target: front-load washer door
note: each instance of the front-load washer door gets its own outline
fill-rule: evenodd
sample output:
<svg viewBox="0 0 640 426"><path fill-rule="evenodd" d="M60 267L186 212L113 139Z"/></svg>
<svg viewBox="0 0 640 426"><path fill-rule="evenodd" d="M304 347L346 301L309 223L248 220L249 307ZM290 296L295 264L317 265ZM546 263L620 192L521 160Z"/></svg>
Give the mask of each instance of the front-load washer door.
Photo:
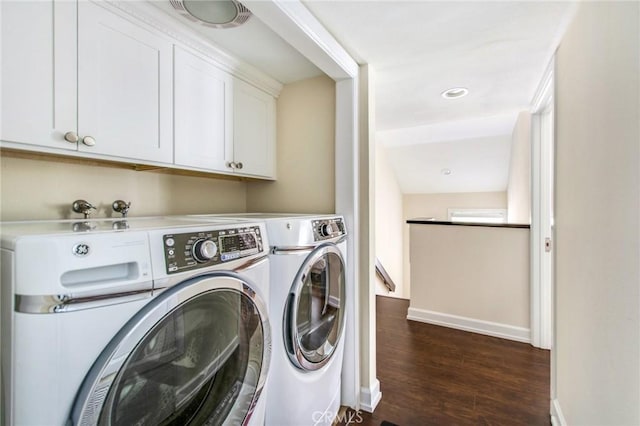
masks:
<svg viewBox="0 0 640 426"><path fill-rule="evenodd" d="M82 425L237 425L248 423L266 380L271 348L270 328L264 304L247 281L232 273L213 273L188 280L160 294L135 315L112 340L92 367L81 388L72 411L71 423Z"/></svg>
<svg viewBox="0 0 640 426"><path fill-rule="evenodd" d="M345 266L343 258L339 250L334 244L329 243L317 247L305 259L293 283L285 306L283 330L286 350L292 363L297 367L304 370L317 370L328 362L340 341L345 319Z"/></svg>

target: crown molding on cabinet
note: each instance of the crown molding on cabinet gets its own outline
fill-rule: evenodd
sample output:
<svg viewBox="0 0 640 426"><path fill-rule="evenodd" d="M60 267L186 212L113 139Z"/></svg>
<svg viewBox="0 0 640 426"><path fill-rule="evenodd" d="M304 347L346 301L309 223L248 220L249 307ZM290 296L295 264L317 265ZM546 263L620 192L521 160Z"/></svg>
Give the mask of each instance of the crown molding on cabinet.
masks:
<svg viewBox="0 0 640 426"><path fill-rule="evenodd" d="M141 21L172 38L175 42L188 47L208 57L216 66L234 76L264 91L277 98L282 90L283 84L251 65L236 58L196 33L184 24L173 18L151 4L144 2L136 2L116 0L104 0L103 2Z"/></svg>

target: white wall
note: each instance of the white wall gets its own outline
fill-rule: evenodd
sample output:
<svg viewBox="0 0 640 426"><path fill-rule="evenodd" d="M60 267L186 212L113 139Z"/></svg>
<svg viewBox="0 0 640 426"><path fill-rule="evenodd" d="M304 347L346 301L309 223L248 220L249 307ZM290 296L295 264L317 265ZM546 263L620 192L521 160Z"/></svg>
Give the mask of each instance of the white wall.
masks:
<svg viewBox="0 0 640 426"><path fill-rule="evenodd" d="M524 111L519 114L512 136L511 152L507 193L508 208L507 217L508 223L526 224L530 224L531 208L531 113Z"/></svg>
<svg viewBox="0 0 640 426"><path fill-rule="evenodd" d="M556 62L556 328L554 349L555 363L556 405L569 425L640 425L640 105L640 2L581 2L577 13L557 52Z"/></svg>
<svg viewBox="0 0 640 426"><path fill-rule="evenodd" d="M396 290L391 293L377 276L376 279L376 294L402 298L406 298L404 290L403 265L404 222L403 209L403 195L397 182L395 174L389 162L385 147L380 144L376 144L375 179L375 231L377 236L375 249L376 255L396 285Z"/></svg>
<svg viewBox="0 0 640 426"><path fill-rule="evenodd" d="M411 288L409 262L409 245L410 241L409 236L409 225L406 224L406 220L417 218L431 218L441 221L448 221L448 208L486 208L507 209L507 196L506 192L488 192L486 193L456 193L434 194L404 194L403 199L403 213L404 217L403 224L403 298L410 298Z"/></svg>
<svg viewBox="0 0 640 426"><path fill-rule="evenodd" d="M244 212L246 208L246 183L235 181L200 177L180 176L147 171L139 171L88 164L78 164L50 159L36 159L16 158L5 155L0 159L1 197L1 220L55 219L83 217L71 210L71 203L78 198L85 199L99 208L94 217L120 216L112 212L111 204L116 198L132 202L130 216L140 216L197 213L213 213Z"/></svg>
<svg viewBox="0 0 640 426"><path fill-rule="evenodd" d="M530 291L529 286L529 228L524 228L423 224L411 224L410 228L411 296L409 315L417 319L453 326L462 324L480 331L485 331L486 322L494 323L488 330L516 340L527 340L529 336Z"/></svg>
<svg viewBox="0 0 640 426"><path fill-rule="evenodd" d="M277 180L273 182L249 182L247 186L247 209L251 212L289 212L312 213L333 213L335 208L335 82L330 77L322 76L285 85L277 101Z"/></svg>

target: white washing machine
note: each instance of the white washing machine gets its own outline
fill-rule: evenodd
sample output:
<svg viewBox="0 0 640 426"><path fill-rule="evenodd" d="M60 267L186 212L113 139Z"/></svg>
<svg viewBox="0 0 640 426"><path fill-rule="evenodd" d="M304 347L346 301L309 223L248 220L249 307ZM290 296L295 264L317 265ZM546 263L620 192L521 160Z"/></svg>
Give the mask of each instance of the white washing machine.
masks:
<svg viewBox="0 0 640 426"><path fill-rule="evenodd" d="M263 425L266 401L265 386L271 355L271 331L267 312L269 289L268 241L263 223L202 223L176 218L143 218L139 219L2 223L2 281L1 304L3 419L6 425L104 424L115 425L149 424Z"/></svg>
<svg viewBox="0 0 640 426"><path fill-rule="evenodd" d="M272 364L269 379L269 392L267 399L266 426L278 426L331 425L339 411L346 311L346 231L344 219L339 215L237 214L229 217L265 221L271 246L270 257L271 274L269 311L272 322L274 339Z"/></svg>

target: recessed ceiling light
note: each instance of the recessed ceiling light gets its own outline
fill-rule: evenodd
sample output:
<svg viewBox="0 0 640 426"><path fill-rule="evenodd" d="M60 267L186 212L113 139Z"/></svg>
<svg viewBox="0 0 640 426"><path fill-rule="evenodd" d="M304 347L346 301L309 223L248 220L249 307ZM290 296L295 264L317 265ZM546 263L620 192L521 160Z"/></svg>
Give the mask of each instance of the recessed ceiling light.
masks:
<svg viewBox="0 0 640 426"><path fill-rule="evenodd" d="M451 88L441 93L441 96L446 99L455 99L463 97L467 95L469 91L467 88L461 87L454 87L456 88Z"/></svg>
<svg viewBox="0 0 640 426"><path fill-rule="evenodd" d="M441 169L441 173L442 175L446 175L447 176L452 174L452 173L451 169L446 168L442 168L444 169Z"/></svg>

